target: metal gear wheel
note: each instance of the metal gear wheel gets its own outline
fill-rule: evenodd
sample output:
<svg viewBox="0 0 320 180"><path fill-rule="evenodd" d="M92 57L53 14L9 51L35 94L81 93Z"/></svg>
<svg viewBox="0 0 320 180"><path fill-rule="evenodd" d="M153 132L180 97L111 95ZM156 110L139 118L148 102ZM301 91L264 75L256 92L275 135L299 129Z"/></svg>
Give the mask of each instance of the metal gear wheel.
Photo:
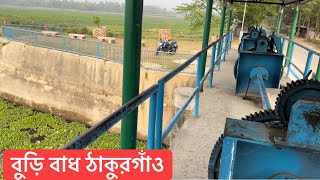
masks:
<svg viewBox="0 0 320 180"><path fill-rule="evenodd" d="M275 109L279 119L284 126L287 127L290 119L290 116L293 105L299 100L320 101L320 82L316 80L312 80L302 79L300 80L290 82L292 83L287 83L287 86L281 90L281 91L277 98L276 105Z"/></svg>

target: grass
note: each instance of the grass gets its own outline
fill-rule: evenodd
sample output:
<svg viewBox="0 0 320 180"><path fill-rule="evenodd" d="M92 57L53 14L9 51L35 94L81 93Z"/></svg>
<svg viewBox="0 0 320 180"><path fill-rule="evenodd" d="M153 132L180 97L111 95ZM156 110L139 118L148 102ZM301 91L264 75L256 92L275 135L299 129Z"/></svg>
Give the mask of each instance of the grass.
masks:
<svg viewBox="0 0 320 180"><path fill-rule="evenodd" d="M44 8L22 7L16 6L0 5L0 19L6 17L8 23L33 24L52 26L62 26L65 30L69 29L69 30L75 27L80 27L78 28L86 27L91 30L97 26L93 22L93 16L99 16L101 19L101 26L107 26L108 30L113 36L118 37L123 37L124 27L124 18L123 14L111 14L100 12L80 11L72 10L52 9ZM172 33L173 39L184 39L193 40L197 39L201 40L202 36L202 28L195 31L191 31L189 27L189 22L185 21L183 17L171 17L149 16L143 16L143 38L154 38L158 36L155 32L156 29L171 29ZM213 27L212 34L218 34L218 29Z"/></svg>
<svg viewBox="0 0 320 180"><path fill-rule="evenodd" d="M77 122L72 122L57 116L45 113L35 111L29 108L5 101L0 99L0 150L11 149L57 149L62 147L67 143L86 131L89 128L84 125ZM111 132L107 132L88 147L87 149L119 149L120 135ZM146 149L146 142L138 140L137 145L137 149ZM2 160L0 166L0 172L2 171ZM0 174L0 179L3 179L2 172Z"/></svg>

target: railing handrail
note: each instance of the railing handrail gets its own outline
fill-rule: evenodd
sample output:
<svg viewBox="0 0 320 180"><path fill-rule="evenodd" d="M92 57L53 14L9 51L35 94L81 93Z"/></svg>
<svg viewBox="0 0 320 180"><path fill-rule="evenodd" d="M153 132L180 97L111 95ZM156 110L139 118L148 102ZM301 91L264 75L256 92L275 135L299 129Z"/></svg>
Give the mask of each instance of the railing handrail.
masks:
<svg viewBox="0 0 320 180"><path fill-rule="evenodd" d="M86 147L108 130L114 125L120 121L123 117L129 113L134 110L142 103L158 90L159 87L158 84L155 84L149 88L141 93L137 96L125 104L119 109L100 121L84 133L79 136L73 141L64 146L62 149L83 149Z"/></svg>
<svg viewBox="0 0 320 180"><path fill-rule="evenodd" d="M316 55L320 57L320 52L319 52L307 47L306 46L291 40L288 38L282 35L280 35L278 36L298 46L306 50L311 52Z"/></svg>

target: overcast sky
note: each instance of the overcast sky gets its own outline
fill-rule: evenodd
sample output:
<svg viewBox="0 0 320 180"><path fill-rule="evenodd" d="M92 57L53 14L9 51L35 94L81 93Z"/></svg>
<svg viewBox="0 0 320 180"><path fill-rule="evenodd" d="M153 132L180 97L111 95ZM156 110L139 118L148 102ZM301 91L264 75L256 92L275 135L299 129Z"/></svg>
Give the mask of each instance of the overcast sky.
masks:
<svg viewBox="0 0 320 180"><path fill-rule="evenodd" d="M159 6L163 8L171 9L176 7L177 5L181 5L183 3L189 3L193 1L191 0L144 0L144 4L147 5L155 5ZM125 0L108 0L106 1L120 2L125 2ZM104 1L106 0L88 0L91 1L95 1L97 2Z"/></svg>

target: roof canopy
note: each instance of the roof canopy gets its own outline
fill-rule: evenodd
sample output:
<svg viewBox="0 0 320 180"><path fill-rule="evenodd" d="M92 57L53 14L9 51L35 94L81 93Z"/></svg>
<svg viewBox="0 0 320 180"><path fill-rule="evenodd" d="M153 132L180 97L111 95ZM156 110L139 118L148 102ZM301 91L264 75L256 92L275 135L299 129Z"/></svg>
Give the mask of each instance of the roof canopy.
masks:
<svg viewBox="0 0 320 180"><path fill-rule="evenodd" d="M282 5L284 6L296 3L297 2L303 2L308 0L228 0L230 3L239 2L256 3L263 4L267 4Z"/></svg>

